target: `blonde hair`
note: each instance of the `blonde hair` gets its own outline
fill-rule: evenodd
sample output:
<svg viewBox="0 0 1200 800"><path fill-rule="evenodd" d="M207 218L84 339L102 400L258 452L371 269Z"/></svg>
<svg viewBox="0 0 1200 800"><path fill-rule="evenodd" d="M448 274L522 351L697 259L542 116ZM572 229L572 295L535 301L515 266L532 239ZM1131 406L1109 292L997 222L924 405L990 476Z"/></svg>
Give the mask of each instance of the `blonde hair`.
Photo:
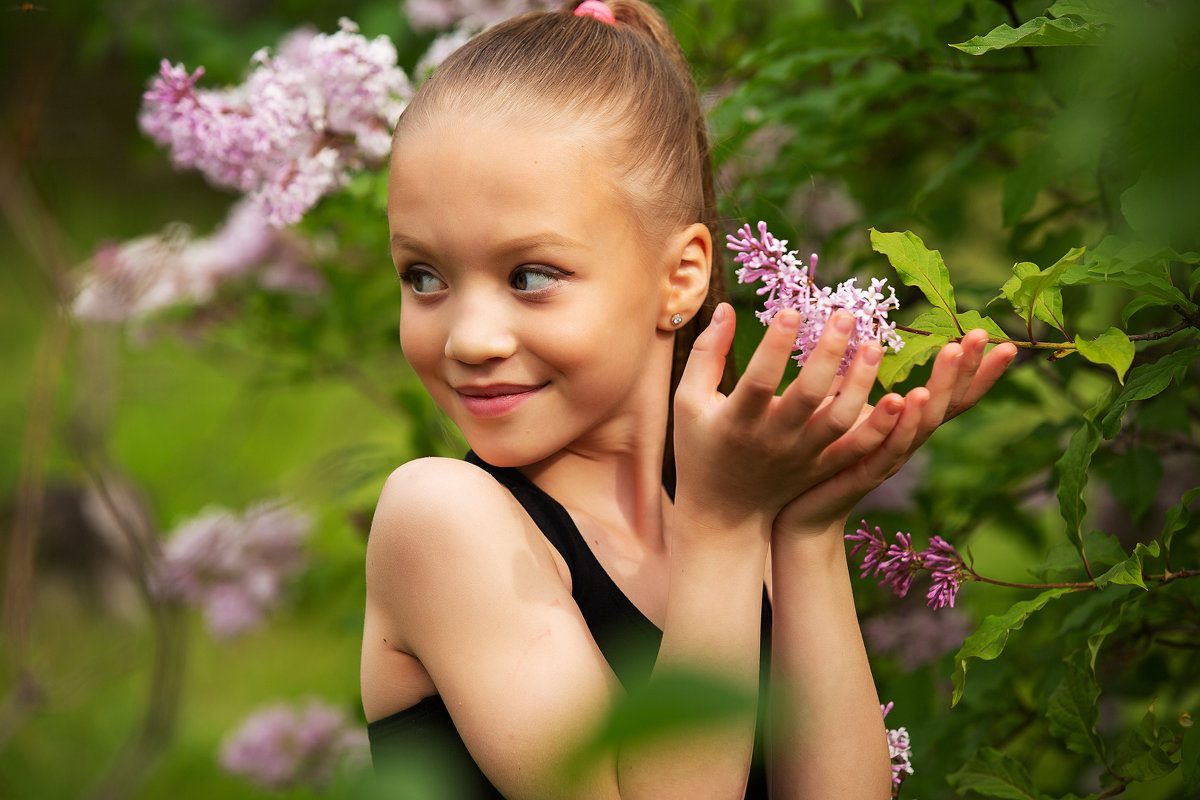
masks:
<svg viewBox="0 0 1200 800"><path fill-rule="evenodd" d="M615 185L630 202L644 232L653 237L698 221L709 228L714 244L708 295L698 314L676 333L671 384L672 397L694 340L708 324L717 303L724 298L724 278L707 132L690 69L675 37L659 12L642 0L612 0L608 3L617 21L615 25L572 13L579 3L567 2L559 12L536 12L518 16L482 32L450 56L422 86L397 123L396 137L430 124L446 112L509 116L535 124L560 124L565 116L596 131L621 175ZM674 485L672 433L668 425L664 477L668 485ZM732 358L727 366L723 389L730 389L734 375Z"/></svg>

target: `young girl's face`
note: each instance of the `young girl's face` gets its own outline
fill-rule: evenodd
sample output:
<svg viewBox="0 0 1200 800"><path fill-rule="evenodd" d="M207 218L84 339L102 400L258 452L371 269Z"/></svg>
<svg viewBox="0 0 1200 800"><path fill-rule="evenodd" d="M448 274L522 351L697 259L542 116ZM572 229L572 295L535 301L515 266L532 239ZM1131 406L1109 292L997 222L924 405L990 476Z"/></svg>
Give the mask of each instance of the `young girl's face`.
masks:
<svg viewBox="0 0 1200 800"><path fill-rule="evenodd" d="M667 243L648 243L614 185L618 178L592 135L455 116L402 134L393 152L389 190L389 218L394 262L404 282L400 330L404 354L430 393L483 459L502 467L534 463L564 449L618 448L644 432L661 438L668 391L672 335L662 324L669 285Z"/></svg>

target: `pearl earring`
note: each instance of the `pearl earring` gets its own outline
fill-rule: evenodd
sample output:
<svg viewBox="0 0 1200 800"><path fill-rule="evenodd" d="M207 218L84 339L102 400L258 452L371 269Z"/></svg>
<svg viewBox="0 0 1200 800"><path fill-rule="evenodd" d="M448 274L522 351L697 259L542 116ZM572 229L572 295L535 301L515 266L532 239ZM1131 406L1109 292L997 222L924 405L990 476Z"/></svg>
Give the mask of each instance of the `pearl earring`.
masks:
<svg viewBox="0 0 1200 800"><path fill-rule="evenodd" d="M680 326L683 323L684 319L682 315L676 312L671 318L671 324L676 327Z"/></svg>

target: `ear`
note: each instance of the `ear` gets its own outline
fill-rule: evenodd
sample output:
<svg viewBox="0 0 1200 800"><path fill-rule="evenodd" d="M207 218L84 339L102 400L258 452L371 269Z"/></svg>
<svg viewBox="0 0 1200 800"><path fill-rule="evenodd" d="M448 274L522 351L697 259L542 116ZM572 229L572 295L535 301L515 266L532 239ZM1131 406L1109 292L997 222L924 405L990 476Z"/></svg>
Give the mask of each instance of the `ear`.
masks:
<svg viewBox="0 0 1200 800"><path fill-rule="evenodd" d="M662 331L673 331L682 326L671 321L678 314L686 322L694 316L702 305L707 295L712 263L712 238L707 225L694 223L672 235L669 249L670 259L664 283L664 298L658 326Z"/></svg>

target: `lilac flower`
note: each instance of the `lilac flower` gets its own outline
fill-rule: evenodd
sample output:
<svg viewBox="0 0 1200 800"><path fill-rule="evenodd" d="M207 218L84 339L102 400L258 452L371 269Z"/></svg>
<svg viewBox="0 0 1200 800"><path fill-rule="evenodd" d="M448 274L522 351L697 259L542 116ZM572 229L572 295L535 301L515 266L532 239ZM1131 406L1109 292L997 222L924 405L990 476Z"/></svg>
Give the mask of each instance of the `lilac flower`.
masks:
<svg viewBox="0 0 1200 800"><path fill-rule="evenodd" d="M933 583L926 596L928 606L935 609L954 605L957 592L963 581L971 577L962 558L952 546L939 536L932 536L928 550L918 552L912 545L912 535L896 532L897 543L889 544L884 540L880 527L876 526L872 535L865 520L855 533L845 535L846 540L856 543L850 552L851 557L865 548L860 577L873 577L879 580L880 585L890 587L897 596L905 597L916 574L922 571L932 572Z"/></svg>
<svg viewBox="0 0 1200 800"><path fill-rule="evenodd" d="M515 15L536 10L551 10L558 7L559 3L549 0L404 0L404 10L414 30L421 31L443 29L459 25L481 30Z"/></svg>
<svg viewBox="0 0 1200 800"><path fill-rule="evenodd" d="M327 784L340 765L365 763L367 756L366 732L352 724L348 716L335 707L313 700L302 709L285 705L274 705L260 709L245 720L223 743L220 754L221 767L232 773L244 776L266 789L277 790L303 785L319 788Z"/></svg>
<svg viewBox="0 0 1200 800"><path fill-rule="evenodd" d="M740 283L763 282L757 293L765 296L763 307L756 315L763 324L768 324L781 309L792 308L801 312L802 320L794 346L796 362L803 364L816 345L829 319L838 308L852 312L855 324L838 373L844 375L860 345L868 341L878 341L897 353L904 345L887 313L899 306L894 292L883 279L872 279L869 289L855 287L856 279L851 277L833 289L817 286L814 276L818 258L814 253L807 267L792 252L786 249L787 241L778 239L769 233L765 222L759 221L757 237L747 224L734 235L727 236L727 247L737 253L734 261L742 266L735 272Z"/></svg>
<svg viewBox="0 0 1200 800"><path fill-rule="evenodd" d="M953 607L964 573L964 563L961 557L951 545L938 535L931 538L929 547L923 555L923 566L932 571L932 585L926 596L930 608L938 609L948 606Z"/></svg>
<svg viewBox="0 0 1200 800"><path fill-rule="evenodd" d="M904 779L905 775L910 775L914 772L911 762L911 746L909 734L904 726L896 729L887 729L886 732L891 760L893 789L893 797L895 797L898 789ZM885 719L888 714L892 709L894 704L890 702L885 705L881 705L881 711Z"/></svg>
<svg viewBox="0 0 1200 800"><path fill-rule="evenodd" d="M254 68L244 84L224 90L197 89L202 67L189 74L182 65L173 66L166 60L144 96L145 103L140 119L144 132L161 145L170 147L176 167L199 169L211 182L247 193L272 225L280 227L297 222L321 197L343 186L351 170L383 160L389 152L391 127L413 92L404 72L396 66L396 50L387 36L368 41L349 20L341 19L339 32L329 35L300 31L287 36L273 57L265 47L252 57Z"/></svg>
<svg viewBox="0 0 1200 800"><path fill-rule="evenodd" d="M280 601L285 579L299 570L304 564L302 545L311 523L308 517L278 503L263 503L250 508L241 516L222 509L209 510L177 527L163 547L161 563L156 579L156 588L161 596L176 598L203 609L210 631L219 638L230 638L262 624L264 613Z"/></svg>
<svg viewBox="0 0 1200 800"><path fill-rule="evenodd" d="M280 291L315 292L324 286L319 275L308 263L310 256L297 238L270 226L257 205L243 199L232 208L226 221L209 237L194 237L188 227L174 223L158 234L100 247L86 265L72 309L78 318L91 322L117 323L145 316L179 304L202 304L210 300L221 284L254 272L260 285Z"/></svg>

